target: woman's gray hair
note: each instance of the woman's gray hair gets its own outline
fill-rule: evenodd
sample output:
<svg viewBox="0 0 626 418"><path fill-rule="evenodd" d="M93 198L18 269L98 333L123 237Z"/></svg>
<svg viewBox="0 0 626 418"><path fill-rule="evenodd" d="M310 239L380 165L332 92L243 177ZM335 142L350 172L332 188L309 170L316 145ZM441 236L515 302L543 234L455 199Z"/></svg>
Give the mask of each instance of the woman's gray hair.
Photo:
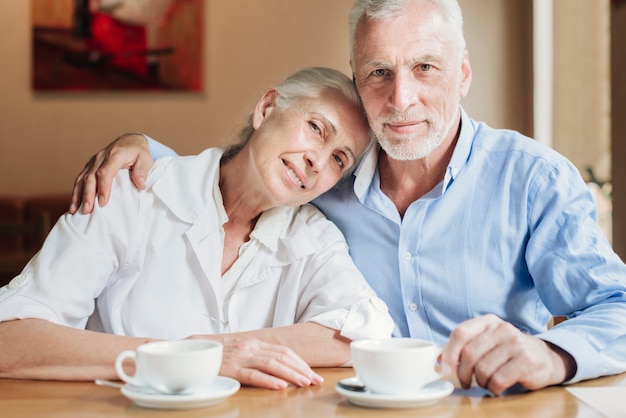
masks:
<svg viewBox="0 0 626 418"><path fill-rule="evenodd" d="M308 67L300 70L288 77L281 83L274 87L278 93L275 103L277 110L284 111L299 100L306 98L318 98L328 92L337 93L352 103L365 115L361 100L351 79L339 71L330 68L322 67ZM254 131L251 114L248 119L248 124L240 131L239 136L240 142L232 146L227 149L222 160L223 162L230 158L238 152L247 143Z"/></svg>
<svg viewBox="0 0 626 418"><path fill-rule="evenodd" d="M351 62L353 62L355 47L355 38L357 26L360 20L365 16L370 19L388 20L402 14L402 9L405 3L413 0L355 0L349 16L349 26L350 46ZM462 12L457 0L424 0L429 2L437 8L442 16L448 23L447 27L450 32L451 38L457 47L460 56L466 48L466 43L463 32L463 19Z"/></svg>
<svg viewBox="0 0 626 418"><path fill-rule="evenodd" d="M323 93L330 92L338 93L343 97L362 110L362 105L360 99L353 82L344 74L337 70L325 67L308 67L300 70L290 76L279 85L275 87L279 94L276 103L278 109L282 111L291 106L294 102L304 98L319 98Z"/></svg>

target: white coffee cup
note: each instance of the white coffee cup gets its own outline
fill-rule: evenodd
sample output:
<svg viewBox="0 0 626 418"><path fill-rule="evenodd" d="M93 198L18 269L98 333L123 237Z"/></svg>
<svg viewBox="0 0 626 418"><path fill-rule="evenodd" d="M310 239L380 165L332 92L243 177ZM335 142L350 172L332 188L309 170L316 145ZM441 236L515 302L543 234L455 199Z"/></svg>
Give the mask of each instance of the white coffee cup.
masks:
<svg viewBox="0 0 626 418"><path fill-rule="evenodd" d="M381 394L399 394L416 393L424 386L442 377L436 370L437 359L441 351L440 347L429 341L410 338L386 338L384 339L368 339L352 341L351 346L352 364L357 375L363 382L368 390Z"/></svg>
<svg viewBox="0 0 626 418"><path fill-rule="evenodd" d="M223 346L220 342L205 340L181 340L179 341L166 341L154 342L141 345L134 351L125 351L119 354L115 363L115 367L120 379L129 384L141 387L147 387L159 392L169 394L191 393L206 389L213 381L218 374L222 363ZM135 365L135 374L131 376L124 371L123 364L126 359L134 361Z"/></svg>

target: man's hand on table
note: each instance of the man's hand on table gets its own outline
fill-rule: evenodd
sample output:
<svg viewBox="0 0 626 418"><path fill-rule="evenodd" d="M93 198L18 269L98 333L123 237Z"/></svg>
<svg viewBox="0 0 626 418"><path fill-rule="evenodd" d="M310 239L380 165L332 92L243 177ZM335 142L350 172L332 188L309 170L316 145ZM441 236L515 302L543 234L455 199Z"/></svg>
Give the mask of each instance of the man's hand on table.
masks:
<svg viewBox="0 0 626 418"><path fill-rule="evenodd" d="M511 324L502 320L494 315L486 315L463 322L451 333L449 341L442 351L441 358L443 368L456 373L462 388L469 388L474 377L477 384L498 395L515 384L520 384L527 389L534 390L561 383L567 379L572 377L575 371L575 363L571 356L560 349L542 340L522 332Z"/></svg>

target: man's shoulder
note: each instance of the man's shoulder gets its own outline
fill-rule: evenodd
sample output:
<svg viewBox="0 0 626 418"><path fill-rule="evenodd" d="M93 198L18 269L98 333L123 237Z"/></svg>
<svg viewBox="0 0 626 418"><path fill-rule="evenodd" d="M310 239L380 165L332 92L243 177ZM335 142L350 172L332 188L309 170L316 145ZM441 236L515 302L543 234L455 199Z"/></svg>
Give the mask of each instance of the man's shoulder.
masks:
<svg viewBox="0 0 626 418"><path fill-rule="evenodd" d="M547 161L551 163L556 163L565 159L565 157L547 145L520 132L512 129L496 128L490 126L484 122L474 122L474 141L473 146L474 150L482 150L491 154L502 153L512 156L518 155Z"/></svg>
<svg viewBox="0 0 626 418"><path fill-rule="evenodd" d="M355 186L355 176L351 174L341 179L335 186L315 199L312 202L316 207L318 202L322 202L324 204L335 204L339 202L344 202L349 200L356 199L354 188Z"/></svg>

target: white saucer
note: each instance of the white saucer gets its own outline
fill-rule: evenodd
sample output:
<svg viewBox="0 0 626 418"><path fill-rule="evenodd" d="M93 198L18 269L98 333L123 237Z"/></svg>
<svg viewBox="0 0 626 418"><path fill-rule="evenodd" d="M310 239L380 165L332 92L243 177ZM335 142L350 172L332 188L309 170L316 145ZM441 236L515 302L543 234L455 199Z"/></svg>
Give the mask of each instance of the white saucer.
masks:
<svg viewBox="0 0 626 418"><path fill-rule="evenodd" d="M137 405L148 408L171 409L183 409L196 408L213 405L221 402L238 391L240 387L240 383L234 379L218 376L210 386L205 390L201 392L189 394L171 395L156 393L148 393L145 389L126 384L121 389L121 393L126 397L130 399Z"/></svg>
<svg viewBox="0 0 626 418"><path fill-rule="evenodd" d="M356 405L373 408L415 408L430 405L443 398L451 394L454 389L454 385L450 382L443 380L438 380L428 384L416 393L396 395L381 394L373 393L366 389L365 391L354 391L348 390L336 385L337 392L346 397L348 401ZM345 384L362 384L358 377L349 377L340 381Z"/></svg>

